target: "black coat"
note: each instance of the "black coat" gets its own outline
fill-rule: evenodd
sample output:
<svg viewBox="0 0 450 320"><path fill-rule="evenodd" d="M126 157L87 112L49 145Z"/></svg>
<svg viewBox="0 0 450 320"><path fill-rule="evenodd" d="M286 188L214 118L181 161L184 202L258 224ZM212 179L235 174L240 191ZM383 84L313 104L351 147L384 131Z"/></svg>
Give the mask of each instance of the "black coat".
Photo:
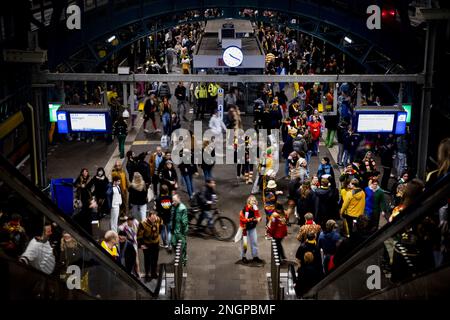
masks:
<svg viewBox="0 0 450 320"><path fill-rule="evenodd" d="M380 156L381 164L383 167L392 168L393 166L394 144L387 145L389 144L383 144L380 148Z"/></svg>
<svg viewBox="0 0 450 320"><path fill-rule="evenodd" d="M169 188L170 191L174 190L174 186L169 182L176 182L178 181L178 177L176 171L174 167L171 167L173 168L169 170L168 168L163 168L161 172L161 184L166 184Z"/></svg>
<svg viewBox="0 0 450 320"><path fill-rule="evenodd" d="M331 188L331 187L327 189L320 188L316 189L315 194L315 211L314 209L316 219L321 226L324 227L327 220L332 219L339 219L339 212L338 205L339 195L337 189Z"/></svg>
<svg viewBox="0 0 450 320"><path fill-rule="evenodd" d="M133 179L134 173L138 171L137 169L138 165L136 160L133 158L129 158L126 165L127 174L128 172L129 180L132 181Z"/></svg>
<svg viewBox="0 0 450 320"><path fill-rule="evenodd" d="M177 86L175 90L175 95L178 100L183 101L186 99L186 87L182 86Z"/></svg>
<svg viewBox="0 0 450 320"><path fill-rule="evenodd" d="M322 278L320 270L313 264L309 264L303 266L298 269L298 276L297 281L295 285L295 290L297 295L301 295L305 293L320 281Z"/></svg>
<svg viewBox="0 0 450 320"><path fill-rule="evenodd" d="M182 176L184 176L193 175L196 171L196 165L194 164L187 164L181 163L178 167Z"/></svg>
<svg viewBox="0 0 450 320"><path fill-rule="evenodd" d="M100 199L105 199L106 197L106 193L109 181L109 180L105 175L103 179L102 179L97 176L94 176L91 180L88 185L88 187L89 191L93 186L93 194L96 198L97 200Z"/></svg>
<svg viewBox="0 0 450 320"><path fill-rule="evenodd" d="M118 247L119 255L119 261L125 268L128 273L130 273L133 271L136 261L136 252L134 248L132 243L127 240L123 243L119 243Z"/></svg>
<svg viewBox="0 0 450 320"><path fill-rule="evenodd" d="M321 255L320 250L317 245L318 244L313 244L308 242L304 242L306 243L301 244L297 250L295 257L300 261L301 265L305 265L304 260L304 255L306 252L310 252L313 254L314 258L313 264L320 270L321 270L322 264L322 259Z"/></svg>
<svg viewBox="0 0 450 320"><path fill-rule="evenodd" d="M136 190L136 189L131 186L130 186L128 190L129 190L129 203L135 205L143 205L147 204L148 201L147 196L147 189L145 188L141 191Z"/></svg>
<svg viewBox="0 0 450 320"><path fill-rule="evenodd" d="M137 163L136 171L140 173L147 186L151 183L150 166L145 160L142 160ZM130 181L132 179L132 175L131 177Z"/></svg>
<svg viewBox="0 0 450 320"><path fill-rule="evenodd" d="M331 115L329 116L324 116L325 123L325 127L330 130L337 130L338 126L338 116L335 116Z"/></svg>
<svg viewBox="0 0 450 320"><path fill-rule="evenodd" d="M306 213L311 212L315 212L315 194L312 190L304 200L300 197L298 198L297 207L297 212L301 219L303 219L303 217Z"/></svg>
<svg viewBox="0 0 450 320"><path fill-rule="evenodd" d="M215 165L215 161L211 164L207 163L203 156L203 160L200 166L203 170L211 170L214 166ZM213 149L210 153L211 157L215 159L215 149ZM202 155L204 151L204 149L203 148Z"/></svg>
<svg viewBox="0 0 450 320"><path fill-rule="evenodd" d="M128 133L128 129L127 124L124 120L120 121L118 120L114 123L112 132L114 136L125 135L125 137Z"/></svg>

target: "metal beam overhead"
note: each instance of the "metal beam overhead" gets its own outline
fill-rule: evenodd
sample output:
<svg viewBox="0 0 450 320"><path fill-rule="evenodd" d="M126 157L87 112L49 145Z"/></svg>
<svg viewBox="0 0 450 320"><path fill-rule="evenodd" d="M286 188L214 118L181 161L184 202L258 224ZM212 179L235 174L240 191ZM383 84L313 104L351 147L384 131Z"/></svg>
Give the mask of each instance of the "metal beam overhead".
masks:
<svg viewBox="0 0 450 320"><path fill-rule="evenodd" d="M229 82L252 83L287 82L289 83L298 82L341 82L375 82L382 83L411 82L420 84L424 83L424 78L423 74L345 74L323 75L288 75L284 76L278 75L212 75L180 74L136 74L126 75L99 73L45 73L41 74L43 81L81 81L104 82L177 82L181 81L188 82Z"/></svg>

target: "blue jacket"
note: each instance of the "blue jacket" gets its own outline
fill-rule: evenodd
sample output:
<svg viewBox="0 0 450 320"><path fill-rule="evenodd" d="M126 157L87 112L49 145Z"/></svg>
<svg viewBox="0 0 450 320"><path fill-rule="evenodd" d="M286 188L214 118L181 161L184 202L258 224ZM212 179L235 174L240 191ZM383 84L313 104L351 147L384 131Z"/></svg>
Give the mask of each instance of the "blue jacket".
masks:
<svg viewBox="0 0 450 320"><path fill-rule="evenodd" d="M384 192L379 188L375 191L373 191L370 187L366 187L364 190L365 194L365 215L369 218L371 218L374 213L378 214L382 211L386 211L386 205L385 201Z"/></svg>
<svg viewBox="0 0 450 320"><path fill-rule="evenodd" d="M321 163L318 168L318 170L317 175L319 179L320 179L322 175L328 174L334 177L334 172L331 165L330 164L326 164L324 165Z"/></svg>
<svg viewBox="0 0 450 320"><path fill-rule="evenodd" d="M319 248L323 249L325 255L333 255L336 251L336 245L339 240L340 240L340 236L336 231L328 232L330 233L325 233L322 231L319 237L318 243L319 247Z"/></svg>

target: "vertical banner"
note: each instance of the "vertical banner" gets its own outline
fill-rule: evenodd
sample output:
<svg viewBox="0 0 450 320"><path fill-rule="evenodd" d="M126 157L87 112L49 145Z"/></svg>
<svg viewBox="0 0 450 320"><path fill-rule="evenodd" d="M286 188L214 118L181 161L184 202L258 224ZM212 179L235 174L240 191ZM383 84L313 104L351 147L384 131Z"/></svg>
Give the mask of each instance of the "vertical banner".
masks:
<svg viewBox="0 0 450 320"><path fill-rule="evenodd" d="M223 88L219 88L218 90L217 99L217 106L219 114L219 118L223 121L224 107L224 90Z"/></svg>

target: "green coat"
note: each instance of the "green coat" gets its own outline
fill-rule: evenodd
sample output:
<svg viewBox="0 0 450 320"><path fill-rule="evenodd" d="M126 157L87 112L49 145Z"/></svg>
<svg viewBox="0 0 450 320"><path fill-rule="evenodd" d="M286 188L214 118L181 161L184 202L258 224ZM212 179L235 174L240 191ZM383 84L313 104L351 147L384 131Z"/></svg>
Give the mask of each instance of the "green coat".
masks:
<svg viewBox="0 0 450 320"><path fill-rule="evenodd" d="M171 239L175 240L174 238L178 238L177 240L181 239L185 239L187 235L189 226L187 207L182 203L180 203L177 207L173 206L172 205L171 211L173 212L171 212L173 219L173 225L172 225L174 237Z"/></svg>

